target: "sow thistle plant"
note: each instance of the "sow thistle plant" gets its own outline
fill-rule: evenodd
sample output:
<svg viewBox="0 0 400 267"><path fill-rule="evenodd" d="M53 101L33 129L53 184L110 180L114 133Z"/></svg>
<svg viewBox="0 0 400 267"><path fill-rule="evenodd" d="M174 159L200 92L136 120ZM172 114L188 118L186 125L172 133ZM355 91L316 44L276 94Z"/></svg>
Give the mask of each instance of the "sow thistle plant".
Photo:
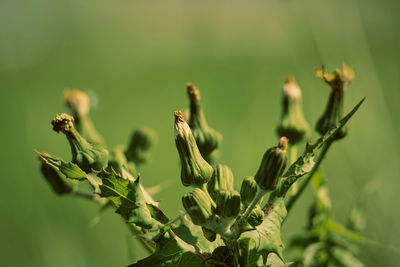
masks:
<svg viewBox="0 0 400 267"><path fill-rule="evenodd" d="M359 102L347 115L343 116L345 91L355 76L351 68L343 64L342 68L329 74L324 67L314 73L332 88L325 110L316 124L316 129L320 136L314 143L308 141L311 129L303 114L301 90L293 77L288 77L283 87L281 120L277 128L278 138L275 146L268 148L261 159L258 170L248 170L255 175L242 178L240 190L234 188L234 175L228 166L218 163L215 156L222 139L222 135L207 124L198 88L189 82L186 86L190 107L186 115L179 111L173 113L175 140L181 168L180 178L183 186L192 188L182 196L182 211L174 218L167 218L151 195L161 187L144 189L137 171L147 162L156 137L151 129L139 129L134 131L128 144L109 149L89 117L90 100L87 94L78 90L67 90L64 94L65 102L72 115L64 114L56 115L51 122L54 131L65 135L71 147L72 159L68 161L43 152L38 152L43 176L56 194L83 197L98 202L102 209L113 207L126 223L132 233L149 252L149 256L129 266L237 266L363 266L356 257L357 246L363 239L359 233L365 224L363 214L358 206L352 212L347 228L333 219L327 184L319 167L331 144L345 137L346 131L344 127L360 106L364 99ZM310 213L308 226L304 232L288 240L284 253L281 228L288 214L310 181L315 193L315 200ZM284 259L287 253L292 255L290 263ZM89 190L85 183L91 185Z"/></svg>

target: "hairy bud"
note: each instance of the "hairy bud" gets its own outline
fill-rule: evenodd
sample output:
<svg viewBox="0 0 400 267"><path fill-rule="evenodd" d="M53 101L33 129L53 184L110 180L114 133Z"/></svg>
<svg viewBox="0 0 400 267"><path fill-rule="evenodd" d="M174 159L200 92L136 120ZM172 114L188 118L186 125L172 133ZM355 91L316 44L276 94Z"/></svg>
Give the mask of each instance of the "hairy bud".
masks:
<svg viewBox="0 0 400 267"><path fill-rule="evenodd" d="M334 126L341 120L343 116L344 98L344 94L345 90L349 84L353 81L354 77L354 73L352 69L348 66L343 63L342 66L342 70L337 69L331 74L327 73L326 68L323 66L321 70L315 69L315 75L320 78L324 81L331 86L331 92L324 112L317 122L316 126L316 130L323 136L328 130ZM342 127L340 131L334 136L334 139L338 139L342 138L346 136L347 132L346 128Z"/></svg>
<svg viewBox="0 0 400 267"><path fill-rule="evenodd" d="M246 205L249 205L253 200L257 192L257 184L253 177L247 176L242 182L240 193L242 202Z"/></svg>
<svg viewBox="0 0 400 267"><path fill-rule="evenodd" d="M260 188L266 191L274 190L277 184L280 177L285 169L287 162L287 137L281 137L278 146L268 149L265 153L261 162L261 164L255 176L255 180Z"/></svg>
<svg viewBox="0 0 400 267"><path fill-rule="evenodd" d="M216 203L217 208L216 209L216 214L217 214L224 218L235 218L239 213L241 204L241 200L239 192L235 191L220 191L217 196Z"/></svg>
<svg viewBox="0 0 400 267"><path fill-rule="evenodd" d="M192 192L185 194L182 199L183 206L190 216L194 224L200 225L204 224L212 218L214 213L215 208L215 204L208 194L199 188L195 188Z"/></svg>
<svg viewBox="0 0 400 267"><path fill-rule="evenodd" d="M211 179L207 184L207 189L211 197L215 200L219 192L223 190L230 191L234 190L233 183L233 174L231 170L228 166L220 164L219 164L215 166L213 174Z"/></svg>
<svg viewBox="0 0 400 267"><path fill-rule="evenodd" d="M247 220L247 221L250 225L255 227L256 226L260 225L263 221L264 217L264 212L258 204L251 212Z"/></svg>
<svg viewBox="0 0 400 267"><path fill-rule="evenodd" d="M211 153L216 149L217 149L222 139L222 137L220 133L208 126L208 124L205 117L200 99L200 93L196 86L190 83L185 84L187 88L187 92L190 102L190 114L188 123L193 133L193 135L196 141L201 154L204 158L208 159Z"/></svg>
<svg viewBox="0 0 400 267"><path fill-rule="evenodd" d="M283 87L282 107L283 107L280 124L277 129L278 136L286 136L293 145L301 141L308 135L310 128L304 117L302 106L302 99L301 92L300 88L293 77L287 77L285 85Z"/></svg>
<svg viewBox="0 0 400 267"><path fill-rule="evenodd" d="M210 180L212 176L213 172L213 168L203 159L197 146L196 142L190 129L188 125L184 120L181 112L177 110L174 114L175 116L175 141L178 152L180 157L181 165L181 181L184 186L193 186L197 187L202 186Z"/></svg>
<svg viewBox="0 0 400 267"><path fill-rule="evenodd" d="M74 127L73 121L74 121L73 117L66 114L56 115L56 116L51 123L53 126L53 130L59 133L60 131L64 133L69 141L73 157L72 162L77 164L80 168L86 172L90 172L93 170L99 171L100 170L107 167L108 159L108 151L104 149L94 146L87 142L78 132Z"/></svg>

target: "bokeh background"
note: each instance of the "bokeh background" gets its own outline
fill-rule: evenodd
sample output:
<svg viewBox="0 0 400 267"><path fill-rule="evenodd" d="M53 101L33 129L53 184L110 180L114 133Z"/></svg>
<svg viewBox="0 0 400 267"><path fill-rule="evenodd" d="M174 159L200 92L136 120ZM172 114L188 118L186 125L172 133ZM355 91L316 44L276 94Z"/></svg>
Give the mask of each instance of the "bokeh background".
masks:
<svg viewBox="0 0 400 267"><path fill-rule="evenodd" d="M324 165L329 182L335 215L343 223L365 184L372 180L379 185L368 201L368 224L365 236L383 245L365 245L360 254L367 266L400 266L400 254L388 246L400 247L400 177L399 173L400 95L400 18L398 14L400 2L395 0L334 0L193 1L75 0L0 0L0 151L1 173L0 198L0 250L2 266L124 266L145 255L127 231L120 218L111 211L105 212L97 225L89 226L99 207L85 200L55 196L40 176L34 148L70 159L69 148L65 138L51 130L50 121L56 113L66 112L61 96L64 88L73 87L88 90L96 104L91 115L98 128L111 146L127 142L132 129L145 125L157 131L159 138L151 162L141 170L144 186L151 186L169 179L174 183L156 196L167 215L174 217L181 208L180 197L187 189L180 185L178 160L173 139L173 110L187 108L188 103L185 93L185 82L193 82L200 88L209 123L224 135L220 160L233 169L238 187L243 176L254 174L265 149L276 143L275 129L280 115L280 89L285 75L294 74L303 90L305 115L313 125L324 108L330 88L313 75L313 67L325 63L330 71L344 61L355 69L356 77L346 95L346 111L365 95L368 99L351 122L348 137L333 146ZM284 227L285 236L298 232L305 226L307 207L311 203L312 193L309 189L293 211Z"/></svg>

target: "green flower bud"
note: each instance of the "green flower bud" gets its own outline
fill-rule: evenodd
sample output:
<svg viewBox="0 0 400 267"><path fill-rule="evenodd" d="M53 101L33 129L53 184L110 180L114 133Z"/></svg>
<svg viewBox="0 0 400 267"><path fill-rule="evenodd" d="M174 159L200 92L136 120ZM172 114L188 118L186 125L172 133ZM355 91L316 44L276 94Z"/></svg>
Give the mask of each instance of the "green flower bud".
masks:
<svg viewBox="0 0 400 267"><path fill-rule="evenodd" d="M102 146L106 145L102 137L95 128L93 123L89 115L90 105L90 99L88 95L84 92L80 90L74 89L68 89L64 91L64 100L67 106L71 111L75 120L77 130L81 135L84 138L93 145Z"/></svg>
<svg viewBox="0 0 400 267"><path fill-rule="evenodd" d="M217 196L216 203L217 208L216 209L216 214L220 215L223 218L235 218L239 213L241 205L241 200L239 192L235 191L220 191Z"/></svg>
<svg viewBox="0 0 400 267"><path fill-rule="evenodd" d="M215 201L218 194L218 192L223 190L230 191L234 190L233 183L233 174L231 170L228 166L220 164L219 164L215 166L213 174L210 181L207 184L207 189L211 197L212 197Z"/></svg>
<svg viewBox="0 0 400 267"><path fill-rule="evenodd" d="M278 136L286 136L293 145L301 141L309 134L310 128L304 117L302 106L302 100L301 91L293 76L287 77L285 85L283 87L283 98L282 96L283 104L282 103L283 108L280 123L277 129Z"/></svg>
<svg viewBox="0 0 400 267"><path fill-rule="evenodd" d="M196 86L190 83L185 84L187 88L187 92L190 102L190 114L188 123L192 131L197 144L201 154L204 158L208 159L211 153L216 149L217 149L222 139L222 137L220 133L208 126L208 124L205 117L200 99L200 95L199 91Z"/></svg>
<svg viewBox="0 0 400 267"><path fill-rule="evenodd" d="M157 137L156 133L152 130L148 128L142 127L142 128L135 130L132 135L129 145L125 152L126 157L128 161L133 162L138 167L148 161L150 157L150 150L154 145L156 143Z"/></svg>
<svg viewBox="0 0 400 267"><path fill-rule="evenodd" d="M320 78L324 81L331 86L331 92L324 112L317 122L316 126L316 130L323 136L328 130L334 126L341 120L343 116L344 98L344 92L348 85L353 81L354 77L354 73L352 69L343 63L342 66L342 70L336 69L332 74L328 74L325 67L323 65L321 70L316 69L315 72L316 76ZM340 131L333 137L337 140L346 136L347 132L346 128L342 127Z"/></svg>
<svg viewBox="0 0 400 267"><path fill-rule="evenodd" d="M203 234L204 236L208 241L212 242L216 240L216 233L211 230L208 229L204 227L202 227Z"/></svg>
<svg viewBox="0 0 400 267"><path fill-rule="evenodd" d="M278 180L283 173L285 169L287 162L287 152L286 154L287 146L288 141L286 137L281 137L278 146L270 148L266 151L264 155L260 166L255 176L255 180L260 188L266 191L274 190L278 182Z"/></svg>
<svg viewBox="0 0 400 267"><path fill-rule="evenodd" d="M257 184L253 177L248 176L243 180L240 191L241 198L242 202L246 205L250 205L250 204L253 200L257 192Z"/></svg>
<svg viewBox="0 0 400 267"><path fill-rule="evenodd" d="M197 146L196 142L190 129L188 125L184 120L180 111L177 111L174 113L175 117L175 141L178 152L180 157L181 165L181 181L184 186L188 186L201 187L211 179L213 172L213 168L203 159Z"/></svg>
<svg viewBox="0 0 400 267"><path fill-rule="evenodd" d="M102 169L107 167L108 159L108 151L104 149L97 147L93 146L84 139L78 132L74 127L73 121L74 121L73 117L66 114L57 115L52 121L53 130L59 133L60 131L65 134L70 144L73 158L72 157L72 162L77 164L82 170L88 173L94 170L99 171Z"/></svg>
<svg viewBox="0 0 400 267"><path fill-rule="evenodd" d="M183 196L182 201L183 205L185 209L191 217L193 223L197 225L202 225L209 221L213 216L215 208L215 204L208 194L199 188L195 188L193 191L188 193Z"/></svg>
<svg viewBox="0 0 400 267"><path fill-rule="evenodd" d="M256 226L260 225L263 221L264 217L264 212L258 204L251 212L247 220L247 221L250 225L255 227Z"/></svg>
<svg viewBox="0 0 400 267"><path fill-rule="evenodd" d="M61 173L61 172L45 162L46 161L42 161L41 167L41 171L44 177L53 190L56 194L61 195L68 194L72 192L72 187L66 180L66 179L65 175Z"/></svg>

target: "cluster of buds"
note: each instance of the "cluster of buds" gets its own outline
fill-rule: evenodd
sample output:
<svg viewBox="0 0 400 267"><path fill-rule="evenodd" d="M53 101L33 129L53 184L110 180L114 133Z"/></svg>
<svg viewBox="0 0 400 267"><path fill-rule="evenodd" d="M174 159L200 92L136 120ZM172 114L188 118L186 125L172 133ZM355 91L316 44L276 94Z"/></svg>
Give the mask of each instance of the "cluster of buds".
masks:
<svg viewBox="0 0 400 267"><path fill-rule="evenodd" d="M202 226L204 236L209 240L214 240L216 235L219 234L224 238L228 238L231 233L231 227L237 219L243 216L249 225L256 226L263 222L264 213L258 204L262 196L266 193L274 190L286 166L287 160L286 150L288 141L286 137L281 138L278 145L267 150L262 160L261 165L254 178L252 177L246 177L243 181L240 193L234 189L234 178L231 170L227 165L218 164L213 167L204 159L192 129L185 121L183 115L179 110L174 113L175 121L175 140L181 163L181 180L183 185L194 187L194 190L184 195L182 199L183 205L185 209L195 224ZM197 90L194 86L189 86L192 95L196 96ZM192 118L194 113L190 113Z"/></svg>
<svg viewBox="0 0 400 267"><path fill-rule="evenodd" d="M204 237L212 243L220 236L225 245L217 247L212 253L212 259L230 266L237 260L235 267L243 264L236 258L249 256L250 246L260 247L258 252L265 262L265 253L274 252L281 258L280 226L287 213L284 198L299 177L316 169L326 150L314 165L313 160L315 149L328 144L328 141L342 138L346 133L342 127L352 114L342 119L344 90L353 79L354 73L349 67L343 64L342 70L336 69L333 74L328 74L324 68L316 71L316 75L332 87L327 106L316 126L318 132L325 136L313 145L306 146L305 152L297 159L295 146L302 142L308 137L310 129L302 110L302 100L300 87L292 76L287 78L283 87L282 115L277 130L279 141L276 146L266 149L255 175L246 177L241 181L240 193L234 189L234 174L227 165L215 164L213 154L219 146L222 139L221 135L206 122L198 88L189 82L186 87L190 103L190 112L185 118L180 111L174 111L174 121L175 141L180 160L181 172L180 176L183 186L193 188L182 197L182 204L194 225L200 226ZM102 138L95 128L89 116L90 100L87 94L78 90L66 90L63 97L73 116L66 114L57 115L51 122L54 131L61 132L66 136L71 148L72 161L65 161L43 152L38 152L42 174L55 192L60 195L76 193L78 181L88 181L93 189L94 196L114 204L116 210L131 226L137 236L147 242L165 238L173 238L176 225L163 214L158 205L140 183L139 178L134 178L142 164L149 160L149 151L156 140L155 132L146 128L140 128L133 133L127 146L119 145L109 153ZM268 201L264 206L262 202L266 193L270 193ZM285 174L288 163L292 164ZM157 245L152 243L150 251Z"/></svg>

